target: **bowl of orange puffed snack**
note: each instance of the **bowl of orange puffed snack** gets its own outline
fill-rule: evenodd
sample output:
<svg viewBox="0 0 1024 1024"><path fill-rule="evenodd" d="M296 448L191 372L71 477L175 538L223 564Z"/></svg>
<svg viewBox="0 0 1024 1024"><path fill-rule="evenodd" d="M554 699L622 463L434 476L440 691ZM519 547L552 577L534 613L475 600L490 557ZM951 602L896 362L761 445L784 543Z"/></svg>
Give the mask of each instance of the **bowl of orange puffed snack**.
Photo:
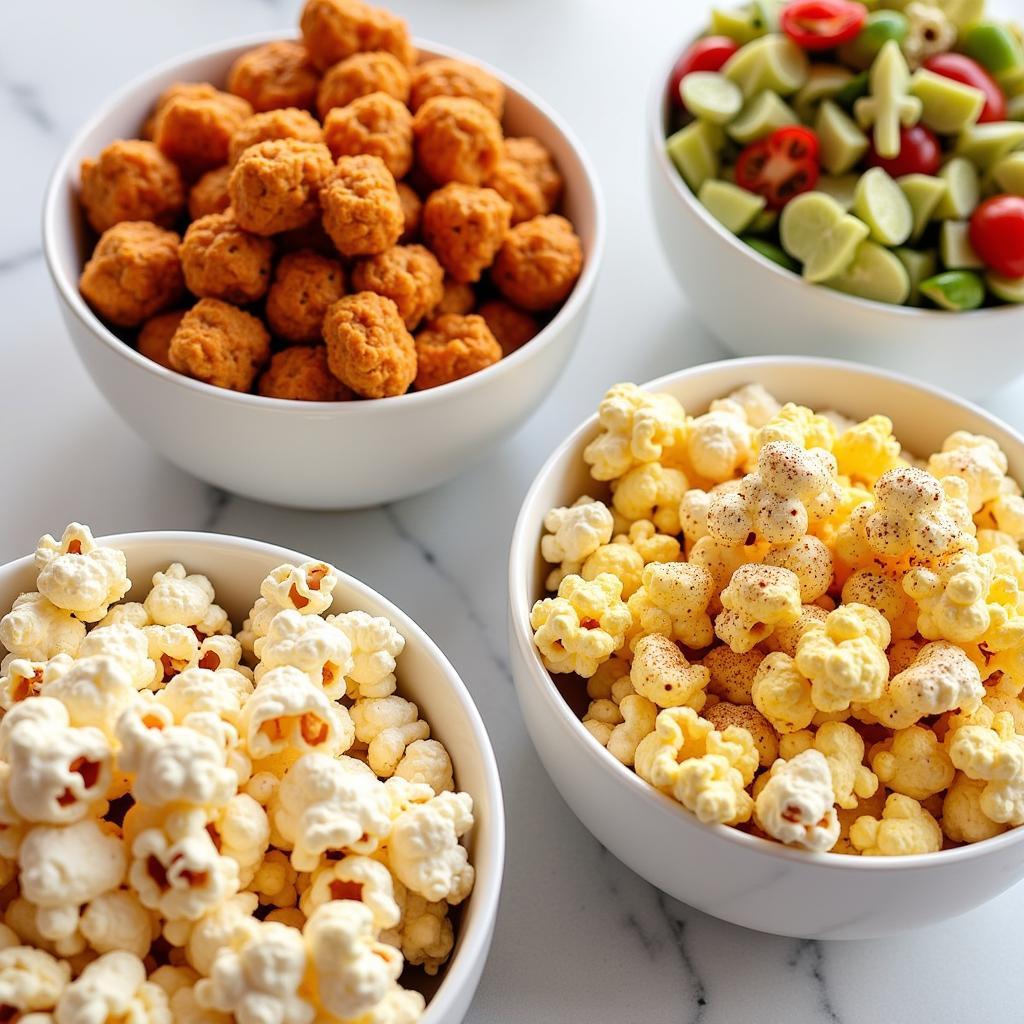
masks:
<svg viewBox="0 0 1024 1024"><path fill-rule="evenodd" d="M126 1020L331 1020L343 1024L457 1024L465 1015L485 962L497 911L504 851L502 795L491 745L468 691L443 654L408 617L374 591L325 562L249 539L193 533L151 532L96 539L88 527L74 522L57 535L43 535L32 554L0 567L0 981L10 1016L64 1020L87 1013L100 992Z"/></svg>
<svg viewBox="0 0 1024 1024"><path fill-rule="evenodd" d="M411 37L403 19L360 0L307 0L295 37L267 36L231 42L172 61L137 80L102 108L74 140L55 172L44 206L44 248L71 337L88 372L123 419L172 462L217 486L258 499L306 509L359 507L409 496L450 478L520 426L557 379L579 338L600 260L604 216L595 176L582 149L558 116L517 82L470 57ZM238 456L257 447L260 458Z"/></svg>
<svg viewBox="0 0 1024 1024"><path fill-rule="evenodd" d="M608 849L658 888L718 918L763 931L810 938L870 938L926 925L975 908L1024 877L1024 462L1024 437L982 410L947 393L891 373L835 361L773 356L704 365L645 384L617 383L543 467L524 501L510 555L510 648L519 701L539 755L572 810Z"/></svg>

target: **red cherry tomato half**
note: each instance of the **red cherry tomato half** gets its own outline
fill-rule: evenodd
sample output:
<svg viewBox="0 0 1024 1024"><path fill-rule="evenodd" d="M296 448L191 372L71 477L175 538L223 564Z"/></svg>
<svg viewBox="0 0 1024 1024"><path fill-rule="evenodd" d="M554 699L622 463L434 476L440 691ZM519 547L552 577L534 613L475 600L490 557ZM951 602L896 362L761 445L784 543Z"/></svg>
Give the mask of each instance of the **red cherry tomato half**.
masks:
<svg viewBox="0 0 1024 1024"><path fill-rule="evenodd" d="M800 193L813 190L818 181L820 170L818 162L819 142L813 131L801 126L787 126L776 130L770 135L748 146L741 152L735 167L736 182L740 187L764 197L769 210L779 210Z"/></svg>
<svg viewBox="0 0 1024 1024"><path fill-rule="evenodd" d="M900 153L894 158L884 158L878 155L873 146L868 155L867 162L870 167L881 167L893 178L916 172L933 176L940 167L942 153L940 144L935 134L923 125L916 125L909 128L900 128Z"/></svg>
<svg viewBox="0 0 1024 1024"><path fill-rule="evenodd" d="M675 106L682 107L683 103L680 92L681 81L687 75L696 71L718 72L730 57L739 50L739 44L731 38L724 36L708 36L698 40L680 56L673 68L670 78L669 89L670 99Z"/></svg>
<svg viewBox="0 0 1024 1024"><path fill-rule="evenodd" d="M998 273L1011 278L1024 277L1024 197L1006 194L990 198L977 207L970 220L969 235L972 246L981 260Z"/></svg>
<svg viewBox="0 0 1024 1024"><path fill-rule="evenodd" d="M1006 120L1007 104L1005 95L997 82L982 65L971 58L961 54L949 52L933 56L924 62L924 67L934 73L980 90L985 96L985 104L979 122L992 122Z"/></svg>
<svg viewBox="0 0 1024 1024"><path fill-rule="evenodd" d="M780 16L780 27L802 49L816 51L831 49L851 40L859 34L867 19L867 9L863 4L847 0L798 0L782 9Z"/></svg>

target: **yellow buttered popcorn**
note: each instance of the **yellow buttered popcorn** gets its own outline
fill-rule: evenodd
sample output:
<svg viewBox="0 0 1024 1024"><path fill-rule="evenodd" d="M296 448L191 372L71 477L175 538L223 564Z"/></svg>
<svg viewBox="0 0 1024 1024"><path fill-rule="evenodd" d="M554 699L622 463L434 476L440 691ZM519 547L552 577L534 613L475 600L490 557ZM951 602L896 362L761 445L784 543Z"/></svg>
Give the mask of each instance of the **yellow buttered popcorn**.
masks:
<svg viewBox="0 0 1024 1024"><path fill-rule="evenodd" d="M838 855L926 853L987 838L1024 822L1024 493L996 441L958 429L934 452L906 450L887 415L782 404L754 382L686 414L676 398L617 384L602 401L598 433L584 455L594 482L576 504L552 511L542 544L560 592L538 601L532 614L539 654L549 671L576 674L584 728L617 760L705 822L738 825L764 839ZM19 663L8 685L31 692L37 673L60 675L45 659ZM365 761L368 752L357 742L349 756Z"/></svg>

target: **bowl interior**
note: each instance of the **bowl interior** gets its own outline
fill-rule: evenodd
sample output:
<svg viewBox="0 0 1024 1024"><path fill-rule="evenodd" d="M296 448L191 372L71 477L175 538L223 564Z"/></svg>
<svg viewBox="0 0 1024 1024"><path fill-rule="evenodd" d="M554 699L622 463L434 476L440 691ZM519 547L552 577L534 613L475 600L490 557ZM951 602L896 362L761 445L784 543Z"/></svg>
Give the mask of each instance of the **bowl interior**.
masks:
<svg viewBox="0 0 1024 1024"><path fill-rule="evenodd" d="M447 967L434 979L417 969L407 969L405 980L431 998L424 1021L441 1024L456 992L473 973L472 964L487 951L500 886L504 847L502 798L493 754L484 726L462 681L437 647L408 616L369 587L342 573L335 591L332 609L335 613L356 608L389 618L407 640L398 668L400 693L418 704L431 726L431 735L443 742L452 756L457 787L473 796L476 824L464 839L478 874L474 892L461 909L455 949ZM103 540L125 552L133 587L124 600L141 600L147 592L152 575L174 561L181 561L190 572L202 573L212 580L219 604L226 609L236 630L240 629L267 573L280 564L301 562L309 557L275 546L228 537L191 533L120 534ZM0 609L8 610L19 593L34 590L36 573L31 556L0 567Z"/></svg>
<svg viewBox="0 0 1024 1024"><path fill-rule="evenodd" d="M77 286L78 277L95 241L95 235L86 223L77 198L80 161L93 156L115 139L136 137L159 94L174 82L209 81L222 86L233 61L248 49L267 41L288 37L289 32L274 32L243 38L177 58L130 83L106 103L82 129L61 159L49 186L44 209L44 249L58 289L77 317L100 337L141 368L186 387L195 388L228 401L256 402L275 409L308 413L310 404L226 391L169 371L137 353L100 320L80 295ZM507 136L531 135L550 150L566 182L561 210L573 223L584 250L584 269L571 295L532 341L493 366L438 389L376 401L317 403L341 414L355 415L383 402L391 409L395 402L434 401L437 394L472 386L500 372L504 366L526 359L552 338L561 321L568 319L590 291L596 275L604 224L594 173L579 144L561 119L526 87L474 57L429 41L416 40L421 60L443 56L465 60L483 67L505 84L507 94L504 127Z"/></svg>
<svg viewBox="0 0 1024 1024"><path fill-rule="evenodd" d="M858 421L879 412L892 418L895 435L911 453L931 454L953 430L963 429L995 438L1009 458L1011 476L1024 478L1024 437L984 411L947 393L900 376L839 361L779 357L738 359L706 364L643 384L646 390L670 393L680 401L689 415L705 413L710 402L745 384L760 383L781 402L793 401L819 411L834 410ZM533 644L529 616L533 603L548 595L543 584L551 568L539 555L544 516L553 507L570 505L584 494L607 501L608 485L593 480L582 457L583 449L598 434L597 416L591 416L562 443L543 466L526 497L515 528L510 555L510 605L515 638L531 663L533 680L557 700L552 702L575 744L595 749L606 770L624 774L646 796L658 796L633 772L596 746L576 715L588 705L584 689L575 676L550 676ZM812 858L816 855L788 849L724 826L710 826L724 837L766 852ZM921 858L871 858L869 866L859 858L824 854L815 858L831 867L843 863L882 868L907 866ZM681 815L696 824L696 819L670 798L651 800L667 813ZM1013 837L1012 831L963 851Z"/></svg>

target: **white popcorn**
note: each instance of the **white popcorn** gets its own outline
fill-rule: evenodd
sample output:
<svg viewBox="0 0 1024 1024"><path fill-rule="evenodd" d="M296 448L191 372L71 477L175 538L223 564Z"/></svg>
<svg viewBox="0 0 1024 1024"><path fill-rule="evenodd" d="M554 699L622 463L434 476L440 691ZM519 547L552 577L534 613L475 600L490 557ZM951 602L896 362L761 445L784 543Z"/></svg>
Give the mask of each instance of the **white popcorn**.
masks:
<svg viewBox="0 0 1024 1024"><path fill-rule="evenodd" d="M388 841L389 862L396 877L409 889L430 901L445 900L455 906L467 897L473 885L474 871L468 860L467 850L457 842L473 825L472 798L466 793L446 793L434 797L428 803L411 807L395 820Z"/></svg>
<svg viewBox="0 0 1024 1024"><path fill-rule="evenodd" d="M118 623L113 625L95 627L83 640L78 652L78 657L83 658L95 655L106 655L115 659L128 673L136 690L150 689L156 683L160 668L149 656L149 639L143 630L128 623Z"/></svg>
<svg viewBox="0 0 1024 1024"><path fill-rule="evenodd" d="M199 641L192 629L179 623L166 626L152 625L144 628L149 647L149 656L158 668L158 677L154 685L154 689L187 668L197 666L199 657Z"/></svg>
<svg viewBox="0 0 1024 1024"><path fill-rule="evenodd" d="M238 864L240 885L244 887L250 883L266 852L270 839L270 828L266 811L256 800L244 793L236 793L215 814L207 826L222 855L232 858Z"/></svg>
<svg viewBox="0 0 1024 1024"><path fill-rule="evenodd" d="M45 677L41 695L59 700L66 707L72 726L91 726L100 730L110 739L114 738L115 725L121 713L138 700L138 693L127 670L116 660L106 655L95 655L74 662L52 680Z"/></svg>
<svg viewBox="0 0 1024 1024"><path fill-rule="evenodd" d="M252 684L241 674L228 669L214 671L199 667L187 668L175 676L156 694L156 702L169 710L177 723L182 723L187 716L197 712L214 714L228 722L237 722L244 701L253 692Z"/></svg>
<svg viewBox="0 0 1024 1024"><path fill-rule="evenodd" d="M214 906L194 923L190 930L185 947L185 955L192 967L202 975L209 975L219 950L228 945L238 926L251 919L258 906L258 896L250 892L239 892Z"/></svg>
<svg viewBox="0 0 1024 1024"><path fill-rule="evenodd" d="M55 1006L70 979L70 966L64 961L58 960L45 951L17 945L0 950L0 1005L13 1008L20 1014L50 1010Z"/></svg>
<svg viewBox="0 0 1024 1024"><path fill-rule="evenodd" d="M181 563L172 563L165 571L156 573L152 579L152 589L143 602L147 613L154 624L166 626L176 624L195 627L207 616L215 597L214 589L208 578L202 575L189 575Z"/></svg>
<svg viewBox="0 0 1024 1024"><path fill-rule="evenodd" d="M119 950L126 951L140 958L146 958L152 943L159 934L159 929L153 916L141 903L135 893L129 890L119 889L102 894L88 904L81 916L79 927L82 937L96 952L105 953Z"/></svg>
<svg viewBox="0 0 1024 1024"><path fill-rule="evenodd" d="M337 570L324 562L308 561L298 566L284 565L277 567L263 580L260 590L262 597L279 609L293 608L307 615L321 615L330 608L333 600L333 593L338 581Z"/></svg>
<svg viewBox="0 0 1024 1024"><path fill-rule="evenodd" d="M604 503L584 496L571 506L551 509L545 517L544 528L549 532L541 539L541 556L549 563L568 563L579 566L601 546L610 543L614 523L612 514Z"/></svg>
<svg viewBox="0 0 1024 1024"><path fill-rule="evenodd" d="M240 643L235 637L228 635L207 635L200 644L197 660L197 667L214 671L225 671L232 670L245 674L251 675L250 670L241 665L242 653L242 647Z"/></svg>
<svg viewBox="0 0 1024 1024"><path fill-rule="evenodd" d="M146 969L140 958L126 951L107 952L85 967L79 977L66 988L57 1005L55 1015L56 1024L119 1024L128 1020L134 1024L171 1024L171 1014L166 993L158 986L146 980Z"/></svg>
<svg viewBox="0 0 1024 1024"><path fill-rule="evenodd" d="M739 407L751 427L759 429L771 420L781 409L779 402L760 384L755 383L742 386L724 399L712 401L710 410L715 411L724 407L728 409Z"/></svg>
<svg viewBox="0 0 1024 1024"><path fill-rule="evenodd" d="M333 758L313 752L303 756L289 769L271 803L271 818L274 827L292 848L291 862L298 871L311 871L317 867L321 855L329 850L372 854L391 828L390 799L384 786L364 764L350 757Z"/></svg>
<svg viewBox="0 0 1024 1024"><path fill-rule="evenodd" d="M35 563L38 570L37 589L55 605L70 612L83 622L96 622L106 617L110 605L121 599L132 586L127 574L125 554L118 549L97 545L88 527L73 522L65 530L60 542L48 534L41 538L35 553Z"/></svg>
<svg viewBox="0 0 1024 1024"><path fill-rule="evenodd" d="M412 741L406 748L404 755L395 769L394 774L411 782L428 784L436 794L454 789L453 769L451 761L445 746L436 740L429 739Z"/></svg>
<svg viewBox="0 0 1024 1024"><path fill-rule="evenodd" d="M400 923L395 936L406 962L415 966L422 966L427 974L434 975L449 957L454 945L454 932L448 915L449 905L443 901L431 902L414 893L407 893Z"/></svg>
<svg viewBox="0 0 1024 1024"><path fill-rule="evenodd" d="M56 606L40 593L25 593L16 598L10 611L0 619L0 643L12 656L37 661L45 661L61 654L75 655L86 633L85 624L72 616L70 612Z"/></svg>
<svg viewBox="0 0 1024 1024"><path fill-rule="evenodd" d="M420 1019L425 1007L425 1001L422 994L414 990L406 990L396 984L374 1008L360 1020L360 1024L416 1024Z"/></svg>
<svg viewBox="0 0 1024 1024"><path fill-rule="evenodd" d="M819 852L829 851L839 838L840 824L833 802L834 796L830 767L825 756L815 748L809 748L787 761L779 759L773 764L768 781L757 797L754 812L756 823L767 833L781 842Z"/></svg>
<svg viewBox="0 0 1024 1024"><path fill-rule="evenodd" d="M418 706L400 697L393 695L388 697L359 700L352 707L351 716L355 729L355 736L360 742L368 744L368 763L376 775L387 778L393 775L407 748L414 741L428 739L430 731L428 724L419 718Z"/></svg>
<svg viewBox="0 0 1024 1024"><path fill-rule="evenodd" d="M353 669L352 645L345 633L329 624L321 616L303 614L287 609L278 613L271 622L267 635L255 641L255 652L260 661L255 673L257 682L270 670L283 665L292 666L307 674L313 682L322 687L325 694L332 699L340 698L346 691L345 678Z"/></svg>
<svg viewBox="0 0 1024 1024"><path fill-rule="evenodd" d="M31 697L38 696L47 678L54 678L64 672L74 661L69 655L61 654L45 661L33 661L28 659L10 657L4 659L3 666L4 675L0 678L0 706L8 712L14 705Z"/></svg>
<svg viewBox="0 0 1024 1024"><path fill-rule="evenodd" d="M395 928L399 924L401 913L395 898L394 884L388 868L378 860L361 855L349 855L340 860L323 862L313 873L309 886L302 895L300 905L303 912L309 917L317 907L333 900L355 900L370 908L377 931Z"/></svg>
<svg viewBox="0 0 1024 1024"><path fill-rule="evenodd" d="M347 675L348 694L352 699L360 698L385 697L393 693L396 687L396 660L404 648L405 638L385 617L374 617L359 609L327 617L327 621L341 631L349 640L352 650L353 667Z"/></svg>
<svg viewBox="0 0 1024 1024"><path fill-rule="evenodd" d="M152 624L150 617L143 604L139 602L125 602L111 607L106 616L97 623L97 627L102 627L121 624L128 624L140 629Z"/></svg>

